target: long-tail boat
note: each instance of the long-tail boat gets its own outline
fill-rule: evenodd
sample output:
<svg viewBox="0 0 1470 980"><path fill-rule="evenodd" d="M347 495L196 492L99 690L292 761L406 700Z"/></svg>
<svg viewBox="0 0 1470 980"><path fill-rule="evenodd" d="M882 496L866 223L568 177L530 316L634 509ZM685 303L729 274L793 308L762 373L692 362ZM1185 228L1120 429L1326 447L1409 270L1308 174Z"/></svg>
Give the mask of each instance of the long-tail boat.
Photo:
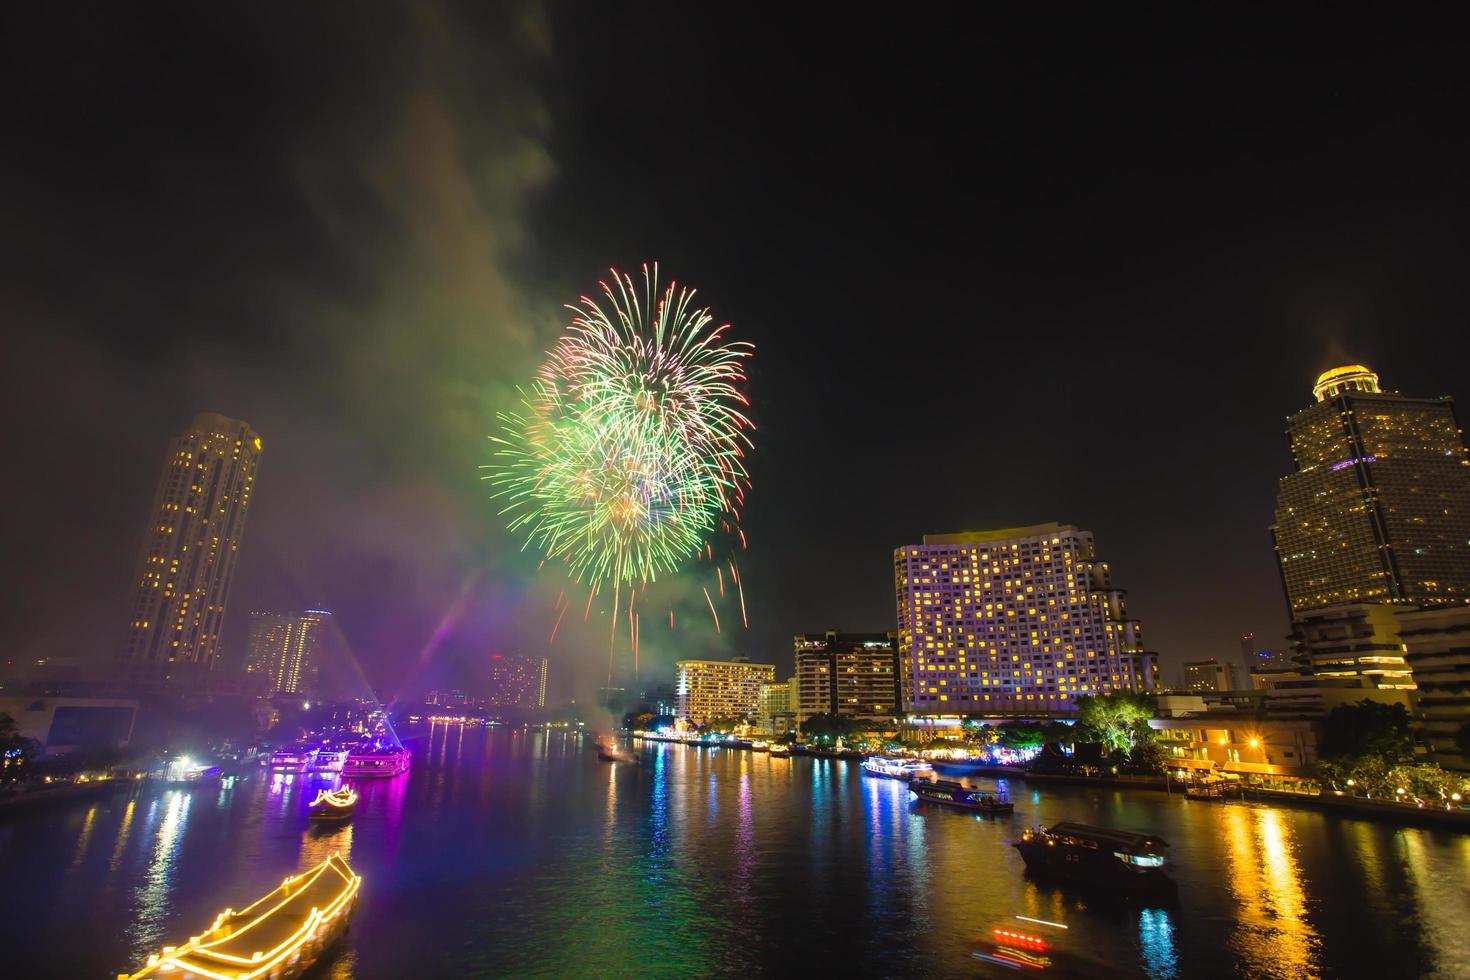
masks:
<svg viewBox="0 0 1470 980"><path fill-rule="evenodd" d="M166 946L158 953L150 955L144 968L133 974L118 974L118 980L166 977L172 980L287 980L301 976L341 937L356 906L362 880L338 853L304 874L287 877L279 887L243 910L224 909L205 932L178 946Z"/></svg>
<svg viewBox="0 0 1470 980"><path fill-rule="evenodd" d="M322 789L309 806L309 819L318 822L341 822L350 819L353 814L358 797L357 792L350 787L343 787L334 791Z"/></svg>

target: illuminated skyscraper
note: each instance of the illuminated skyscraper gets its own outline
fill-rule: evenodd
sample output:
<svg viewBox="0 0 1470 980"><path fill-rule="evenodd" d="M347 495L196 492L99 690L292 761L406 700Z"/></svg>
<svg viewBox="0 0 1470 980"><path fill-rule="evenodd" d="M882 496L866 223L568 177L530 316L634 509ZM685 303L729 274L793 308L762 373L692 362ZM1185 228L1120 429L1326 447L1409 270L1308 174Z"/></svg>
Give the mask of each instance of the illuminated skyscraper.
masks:
<svg viewBox="0 0 1470 980"><path fill-rule="evenodd" d="M324 610L307 610L300 613L279 613L252 612L246 670L248 674L263 674L268 680L268 690L272 692L297 693L303 691L313 668L321 666L319 656L333 614Z"/></svg>
<svg viewBox="0 0 1470 980"><path fill-rule="evenodd" d="M1378 376L1359 364L1323 372L1313 389L1316 403L1290 417L1287 427L1297 472L1281 478L1273 535L1285 592L1293 618L1310 609L1352 603L1410 603L1418 605L1460 601L1470 598L1470 462L1450 398L1414 398L1380 390Z"/></svg>
<svg viewBox="0 0 1470 980"><path fill-rule="evenodd" d="M544 708L547 668L547 658L530 658L521 656L494 654L490 659L488 694L485 700L488 707Z"/></svg>
<svg viewBox="0 0 1470 980"><path fill-rule="evenodd" d="M1069 525L1051 523L1026 527L925 536L923 545L901 547L894 553L899 629L899 648L905 699L912 711L928 713L1032 715L1072 713L1077 695L1157 690L1157 658L1143 649L1141 624L1127 615L1123 591L1112 587L1108 565L1096 558L1092 533Z"/></svg>
<svg viewBox="0 0 1470 980"><path fill-rule="evenodd" d="M122 681L137 686L201 682L217 661L220 631L261 450L261 439L247 423L208 412L197 415L188 431L174 438L158 485L133 582L133 596L127 640L118 664Z"/></svg>

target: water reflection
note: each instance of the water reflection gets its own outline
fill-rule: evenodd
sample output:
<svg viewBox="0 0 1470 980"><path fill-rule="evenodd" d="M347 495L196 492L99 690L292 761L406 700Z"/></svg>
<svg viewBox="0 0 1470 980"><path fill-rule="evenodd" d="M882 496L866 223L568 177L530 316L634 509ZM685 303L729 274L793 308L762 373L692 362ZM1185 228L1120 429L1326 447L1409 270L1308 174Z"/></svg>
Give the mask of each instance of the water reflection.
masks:
<svg viewBox="0 0 1470 980"><path fill-rule="evenodd" d="M174 864L183 830L187 824L192 795L188 790L166 790L162 799L163 814L159 824L150 862L133 903L137 911L136 925L129 931L136 959L146 955L146 951L162 944L164 923L170 911ZM161 801L156 801L150 811L150 817Z"/></svg>
<svg viewBox="0 0 1470 980"><path fill-rule="evenodd" d="M1230 942L1250 972L1266 975L1307 976L1320 973L1319 938L1308 920L1301 870L1295 859L1290 830L1280 811L1269 807L1254 808L1237 805L1224 806L1229 845L1227 879L1237 903L1237 923Z"/></svg>
<svg viewBox="0 0 1470 980"><path fill-rule="evenodd" d="M98 810L98 806L94 805L88 809L78 841L72 867L79 865L82 861L91 838L94 824Z"/></svg>
<svg viewBox="0 0 1470 980"><path fill-rule="evenodd" d="M1172 978L1177 976L1177 960L1174 943L1174 930L1170 915L1166 910L1152 908L1141 910L1138 924L1140 948L1146 973L1152 978Z"/></svg>
<svg viewBox="0 0 1470 980"><path fill-rule="evenodd" d="M1470 900L1467 896L1468 883L1462 869L1470 861L1470 839L1460 834L1453 837L1454 845L1466 860L1459 862L1445 862L1441 848L1431 848L1429 832L1411 831L1403 834L1406 862L1417 901L1417 919L1414 923L1415 929L1426 934L1431 966L1426 975L1438 977L1463 977L1470 973Z"/></svg>

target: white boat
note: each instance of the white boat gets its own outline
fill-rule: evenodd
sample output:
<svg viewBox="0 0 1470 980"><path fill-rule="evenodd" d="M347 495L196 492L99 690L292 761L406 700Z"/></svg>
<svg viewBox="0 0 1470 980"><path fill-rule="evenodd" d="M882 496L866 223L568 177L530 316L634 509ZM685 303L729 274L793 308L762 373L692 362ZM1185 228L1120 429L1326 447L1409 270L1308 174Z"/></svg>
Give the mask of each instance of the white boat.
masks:
<svg viewBox="0 0 1470 980"><path fill-rule="evenodd" d="M933 767L928 762L872 756L866 759L863 764L864 770L870 774L907 781L916 778L928 778L933 771Z"/></svg>

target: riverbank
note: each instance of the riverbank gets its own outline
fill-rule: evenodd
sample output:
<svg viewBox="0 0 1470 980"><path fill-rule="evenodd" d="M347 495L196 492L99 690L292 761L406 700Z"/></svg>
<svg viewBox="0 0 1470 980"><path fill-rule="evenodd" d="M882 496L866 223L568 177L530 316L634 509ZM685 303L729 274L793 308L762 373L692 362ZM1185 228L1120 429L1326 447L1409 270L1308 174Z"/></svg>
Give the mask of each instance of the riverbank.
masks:
<svg viewBox="0 0 1470 980"><path fill-rule="evenodd" d="M1411 826L1445 828L1470 833L1470 810L1437 808L1347 796L1303 794L1247 787L1238 799L1242 801L1308 809ZM1183 793L1175 782L1153 777L1124 775L1091 777L1062 774L1038 774L1015 767L936 762L935 767L946 775L981 775L993 778L1018 779L1029 784L1057 784L1131 789L1162 793ZM1200 802L1220 802L1202 798Z"/></svg>
<svg viewBox="0 0 1470 980"><path fill-rule="evenodd" d="M0 792L0 816L40 806L94 798L120 788L133 786L134 781L129 779L108 779L46 785L30 788Z"/></svg>

